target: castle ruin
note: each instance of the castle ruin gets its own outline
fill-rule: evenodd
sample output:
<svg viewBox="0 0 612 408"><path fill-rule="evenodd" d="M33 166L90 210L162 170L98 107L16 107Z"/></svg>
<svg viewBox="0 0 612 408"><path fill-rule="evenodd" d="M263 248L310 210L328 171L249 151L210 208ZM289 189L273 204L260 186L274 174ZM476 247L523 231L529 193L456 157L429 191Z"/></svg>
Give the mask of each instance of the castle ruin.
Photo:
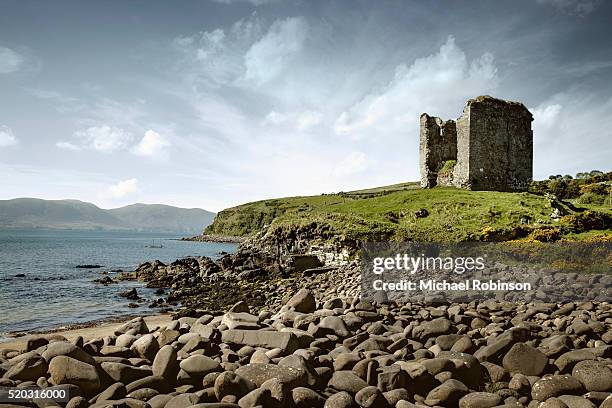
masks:
<svg viewBox="0 0 612 408"><path fill-rule="evenodd" d="M474 190L515 191L525 191L532 180L533 149L532 115L522 103L502 100L487 96L480 96L467 102L462 115L455 121L451 120L445 121L425 113L420 116L420 159L421 187L430 188L437 185L452 186Z"/></svg>

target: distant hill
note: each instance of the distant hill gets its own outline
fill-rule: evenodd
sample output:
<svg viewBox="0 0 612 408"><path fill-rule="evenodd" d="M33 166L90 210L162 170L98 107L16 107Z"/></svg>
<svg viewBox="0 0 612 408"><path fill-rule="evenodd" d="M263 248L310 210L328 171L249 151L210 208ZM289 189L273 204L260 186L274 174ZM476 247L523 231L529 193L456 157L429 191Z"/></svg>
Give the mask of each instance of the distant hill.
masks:
<svg viewBox="0 0 612 408"><path fill-rule="evenodd" d="M196 208L188 209L156 204L134 204L119 208L107 210L99 208L93 204L76 200L47 200L31 198L19 198L8 200L0 200L0 228L33 228L122 230L155 232L200 233L204 227L212 223L215 213Z"/></svg>

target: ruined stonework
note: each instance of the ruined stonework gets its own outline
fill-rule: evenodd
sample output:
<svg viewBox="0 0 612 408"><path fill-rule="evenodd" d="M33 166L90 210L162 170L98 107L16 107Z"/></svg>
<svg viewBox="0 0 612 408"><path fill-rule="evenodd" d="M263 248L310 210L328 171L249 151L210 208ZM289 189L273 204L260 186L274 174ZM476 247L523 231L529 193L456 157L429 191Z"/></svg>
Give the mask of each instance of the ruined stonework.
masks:
<svg viewBox="0 0 612 408"><path fill-rule="evenodd" d="M453 186L474 190L523 191L527 189L532 179L533 145L533 135L531 127L532 115L522 103L501 100L486 96L480 96L467 102L462 115L455 121L451 120L445 121L425 113L420 116L420 158L421 186L427 188L438 185Z"/></svg>

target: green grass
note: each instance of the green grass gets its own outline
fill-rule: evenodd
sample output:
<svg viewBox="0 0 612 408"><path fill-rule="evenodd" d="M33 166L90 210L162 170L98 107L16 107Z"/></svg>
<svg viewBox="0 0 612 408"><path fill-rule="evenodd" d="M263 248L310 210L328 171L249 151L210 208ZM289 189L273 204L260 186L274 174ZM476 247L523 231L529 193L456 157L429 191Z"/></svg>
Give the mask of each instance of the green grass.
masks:
<svg viewBox="0 0 612 408"><path fill-rule="evenodd" d="M479 239L485 226L498 231L511 230L527 220L531 226L557 226L558 222L551 220L550 215L552 210L547 199L542 196L529 193L512 193L485 191L469 191L455 188L437 187L433 189L419 189L417 183L404 183L395 185L331 195L283 198L254 202L227 209L220 212L213 223L205 232L215 234L241 236L251 236L269 225L284 232L307 227L341 240L409 240L433 242L454 242ZM423 218L416 217L414 213L421 209L426 209L429 215ZM577 239L581 239L582 234L572 234ZM596 209L606 211L602 206ZM586 238L594 234L584 234ZM607 234L612 231L600 231Z"/></svg>

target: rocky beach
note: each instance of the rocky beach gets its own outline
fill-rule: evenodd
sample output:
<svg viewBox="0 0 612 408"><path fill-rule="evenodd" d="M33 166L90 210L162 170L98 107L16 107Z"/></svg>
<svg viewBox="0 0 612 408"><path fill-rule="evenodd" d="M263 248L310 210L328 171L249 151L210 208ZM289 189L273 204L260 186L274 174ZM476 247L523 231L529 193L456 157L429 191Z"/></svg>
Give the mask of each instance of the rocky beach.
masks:
<svg viewBox="0 0 612 408"><path fill-rule="evenodd" d="M507 301L502 298L468 302L418 301L400 303L383 299L362 299L360 269L356 260L339 265L324 265L318 257L304 254L280 257L246 242L236 253L215 260L205 257L181 259L167 265L161 262L142 263L134 272L123 273L119 279L137 279L154 288L169 288L154 304L175 309L173 321L156 324L137 318L106 332L84 332L68 338L60 333L27 337L19 347L0 349L1 387L65 389L71 398L64 403L47 400L2 405L86 407L252 407L462 407L612 407L612 305L604 300L548 303L534 299L530 301Z"/></svg>

